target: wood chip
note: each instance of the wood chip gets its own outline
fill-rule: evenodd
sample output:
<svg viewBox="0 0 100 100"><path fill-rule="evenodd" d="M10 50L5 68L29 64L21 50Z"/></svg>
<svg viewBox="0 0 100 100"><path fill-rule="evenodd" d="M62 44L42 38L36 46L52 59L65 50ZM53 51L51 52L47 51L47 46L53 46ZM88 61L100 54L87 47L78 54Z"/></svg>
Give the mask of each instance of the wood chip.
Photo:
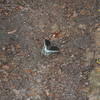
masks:
<svg viewBox="0 0 100 100"><path fill-rule="evenodd" d="M8 34L13 34L17 31L15 30L11 30L13 31L9 31Z"/></svg>

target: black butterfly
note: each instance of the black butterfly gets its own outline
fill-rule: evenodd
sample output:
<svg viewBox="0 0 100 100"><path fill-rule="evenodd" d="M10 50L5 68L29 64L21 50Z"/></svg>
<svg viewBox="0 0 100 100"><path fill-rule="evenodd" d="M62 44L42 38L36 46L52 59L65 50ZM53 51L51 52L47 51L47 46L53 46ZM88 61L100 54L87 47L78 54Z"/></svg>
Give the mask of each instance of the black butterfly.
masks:
<svg viewBox="0 0 100 100"><path fill-rule="evenodd" d="M50 54L59 52L59 48L55 46L52 46L49 40L45 39L44 41L44 45L42 51L43 54L46 55L50 55Z"/></svg>

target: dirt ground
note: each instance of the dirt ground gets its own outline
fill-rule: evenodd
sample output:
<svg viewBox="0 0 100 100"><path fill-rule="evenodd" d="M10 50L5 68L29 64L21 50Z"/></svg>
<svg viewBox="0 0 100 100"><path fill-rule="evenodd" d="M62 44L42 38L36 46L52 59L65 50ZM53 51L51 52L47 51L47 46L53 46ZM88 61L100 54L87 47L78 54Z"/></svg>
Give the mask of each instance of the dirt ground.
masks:
<svg viewBox="0 0 100 100"><path fill-rule="evenodd" d="M90 73L93 69L95 64L95 55L100 53L96 46L95 39L95 30L99 27L100 17L100 4L99 0L0 0L0 100L89 100L88 92L90 84L88 78ZM55 45L59 47L61 53L52 54L48 56L41 54L44 39L48 39Z"/></svg>

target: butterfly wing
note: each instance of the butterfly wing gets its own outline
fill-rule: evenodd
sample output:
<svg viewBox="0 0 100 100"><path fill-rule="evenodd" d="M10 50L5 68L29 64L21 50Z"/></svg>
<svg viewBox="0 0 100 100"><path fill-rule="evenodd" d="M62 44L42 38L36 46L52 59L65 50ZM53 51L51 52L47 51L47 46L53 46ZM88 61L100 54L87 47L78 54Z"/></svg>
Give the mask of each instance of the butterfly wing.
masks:
<svg viewBox="0 0 100 100"><path fill-rule="evenodd" d="M49 50L48 48L49 52L53 53L54 52L59 52L59 48L56 46L50 46Z"/></svg>
<svg viewBox="0 0 100 100"><path fill-rule="evenodd" d="M44 44L44 45L48 47L52 45L51 44L49 40L45 39Z"/></svg>
<svg viewBox="0 0 100 100"><path fill-rule="evenodd" d="M44 43L44 47L42 49L42 53L45 55L49 55L53 53L59 52L59 48L55 46L51 46L51 44L49 40L45 39Z"/></svg>

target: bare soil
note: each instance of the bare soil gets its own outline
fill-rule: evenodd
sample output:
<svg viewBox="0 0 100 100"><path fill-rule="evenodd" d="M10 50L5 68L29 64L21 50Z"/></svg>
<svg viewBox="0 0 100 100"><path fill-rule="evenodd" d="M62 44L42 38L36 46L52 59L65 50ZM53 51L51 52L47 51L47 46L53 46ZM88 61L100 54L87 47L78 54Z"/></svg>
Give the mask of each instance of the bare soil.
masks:
<svg viewBox="0 0 100 100"><path fill-rule="evenodd" d="M91 71L94 68L95 60L96 47L94 34L96 29L99 27L100 17L100 4L99 0L0 0L0 100L88 100L88 88L90 84L88 78ZM60 53L52 54L48 56L41 54L44 39L49 39L52 43L60 48Z"/></svg>

